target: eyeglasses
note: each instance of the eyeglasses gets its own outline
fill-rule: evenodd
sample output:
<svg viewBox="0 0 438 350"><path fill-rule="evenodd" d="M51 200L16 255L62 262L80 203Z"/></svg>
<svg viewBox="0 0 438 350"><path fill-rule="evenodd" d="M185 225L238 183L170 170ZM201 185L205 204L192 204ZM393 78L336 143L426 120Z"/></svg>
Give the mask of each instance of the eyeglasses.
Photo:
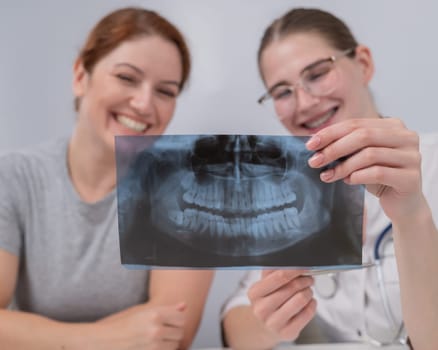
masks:
<svg viewBox="0 0 438 350"><path fill-rule="evenodd" d="M275 105L277 113L282 117L293 114L296 107L296 95L295 91L300 87L305 91L315 97L322 97L327 95L334 91L338 82L339 74L335 68L335 64L340 58L354 54L356 48L351 48L340 53L340 54L331 56L327 58L319 60L309 65L302 70L298 82L294 84L290 84L284 81L278 83L272 87L263 95L258 100L258 104L265 104L268 100L272 99Z"/></svg>

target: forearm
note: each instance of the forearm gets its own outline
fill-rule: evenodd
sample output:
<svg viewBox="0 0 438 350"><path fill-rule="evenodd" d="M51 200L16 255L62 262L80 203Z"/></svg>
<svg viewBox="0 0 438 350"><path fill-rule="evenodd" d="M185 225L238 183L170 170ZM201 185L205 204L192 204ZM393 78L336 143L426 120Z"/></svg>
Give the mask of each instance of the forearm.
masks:
<svg viewBox="0 0 438 350"><path fill-rule="evenodd" d="M38 315L16 311L0 310L0 348L14 350L61 350L69 350L106 349L110 349L109 344L103 344L101 336L102 332L96 324L86 323L66 323L54 321Z"/></svg>
<svg viewBox="0 0 438 350"><path fill-rule="evenodd" d="M150 298L148 304L155 305L168 305L181 302L186 303L186 322L184 328L184 337L181 342L181 349L189 349L197 331L200 323L210 287L214 276L214 272L210 270L153 270L150 279Z"/></svg>
<svg viewBox="0 0 438 350"><path fill-rule="evenodd" d="M250 306L240 306L232 309L228 312L223 321L224 336L228 346L233 349L240 350L262 350L271 349L279 343L279 339L271 332L266 329L262 323L254 315Z"/></svg>
<svg viewBox="0 0 438 350"><path fill-rule="evenodd" d="M420 208L402 222L394 223L394 236L400 280L402 307L404 320L414 348L419 350L430 349L438 349L438 280L435 276L438 276L438 232L428 205L424 202Z"/></svg>

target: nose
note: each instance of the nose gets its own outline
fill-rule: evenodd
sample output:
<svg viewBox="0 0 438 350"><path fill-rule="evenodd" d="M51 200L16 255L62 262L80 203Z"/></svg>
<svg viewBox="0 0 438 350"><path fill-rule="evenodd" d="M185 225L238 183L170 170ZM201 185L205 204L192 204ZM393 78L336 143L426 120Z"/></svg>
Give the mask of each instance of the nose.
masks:
<svg viewBox="0 0 438 350"><path fill-rule="evenodd" d="M304 87L301 86L296 89L296 96L295 94L296 102L296 112L305 111L313 107L320 102L320 98L313 95L307 91Z"/></svg>
<svg viewBox="0 0 438 350"><path fill-rule="evenodd" d="M136 91L130 100L130 106L134 109L136 113L143 117L150 117L154 115L154 106L153 93L152 89L148 88L143 88Z"/></svg>

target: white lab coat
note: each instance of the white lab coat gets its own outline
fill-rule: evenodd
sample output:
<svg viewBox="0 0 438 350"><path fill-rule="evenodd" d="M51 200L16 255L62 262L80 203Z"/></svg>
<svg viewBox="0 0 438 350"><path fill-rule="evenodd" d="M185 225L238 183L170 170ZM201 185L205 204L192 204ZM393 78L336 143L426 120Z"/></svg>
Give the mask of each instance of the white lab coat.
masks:
<svg viewBox="0 0 438 350"><path fill-rule="evenodd" d="M325 339L338 342L345 341L360 341L368 336L385 341L392 339L395 332L391 328L388 318L385 313L378 285L378 280L375 268L371 268L341 272L334 274L338 285L335 295L330 298L324 298L317 292L325 286L333 286L333 280L329 280L328 276L315 276L314 295L318 302L317 313L317 323L320 329L320 334L324 334ZM438 219L438 134L421 135L420 145L422 156L423 191L429 202L436 224ZM377 237L390 222L379 205L378 199L366 191L365 204L367 209L366 232L366 239L363 248L363 263L372 262L374 246ZM392 242L385 245L385 259L383 271L387 298L396 322L396 328L401 324L402 319L397 269ZM249 271L241 280L236 291L226 302L222 311L223 315L230 309L236 306L249 304L247 293L249 287L260 278L260 271Z"/></svg>

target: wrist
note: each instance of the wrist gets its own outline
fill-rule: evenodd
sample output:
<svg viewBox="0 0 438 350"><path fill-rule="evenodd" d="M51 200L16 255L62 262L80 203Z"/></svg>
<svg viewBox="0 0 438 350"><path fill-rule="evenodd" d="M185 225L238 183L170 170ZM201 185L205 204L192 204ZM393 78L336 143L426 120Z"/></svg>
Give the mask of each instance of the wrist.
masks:
<svg viewBox="0 0 438 350"><path fill-rule="evenodd" d="M260 345L261 343L263 349L269 349L273 348L281 343L286 341L281 336L278 332L273 331L267 328L265 324L264 326L260 320L260 326L264 328L264 332L260 332ZM291 340L287 340L290 341L294 341L295 339Z"/></svg>
<svg viewBox="0 0 438 350"><path fill-rule="evenodd" d="M427 231L434 226L434 223L432 213L426 199L422 196L421 200L419 200L417 205L412 207L412 210L408 214L404 215L392 221L393 224L394 232L399 235L404 236L409 235L409 236L413 235L417 236L420 232Z"/></svg>
<svg viewBox="0 0 438 350"><path fill-rule="evenodd" d="M68 337L71 348L66 349L79 350L90 350L111 349L110 343L106 340L108 332L105 332L104 325L102 325L98 322L93 323L83 323L73 324L69 331Z"/></svg>

